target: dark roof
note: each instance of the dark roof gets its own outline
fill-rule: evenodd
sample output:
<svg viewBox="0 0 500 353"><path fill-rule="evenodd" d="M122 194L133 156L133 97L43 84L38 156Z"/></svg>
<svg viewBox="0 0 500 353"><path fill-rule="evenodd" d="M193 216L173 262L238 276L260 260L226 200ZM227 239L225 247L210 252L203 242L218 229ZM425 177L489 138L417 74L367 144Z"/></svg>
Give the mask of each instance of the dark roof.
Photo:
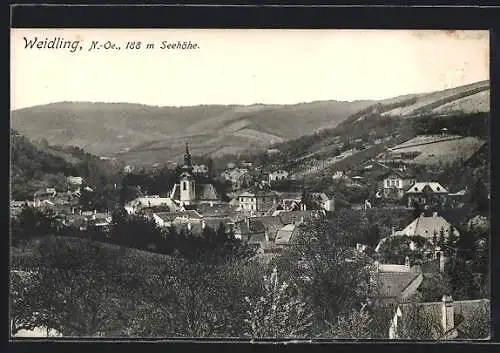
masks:
<svg viewBox="0 0 500 353"><path fill-rule="evenodd" d="M249 218L245 220L239 221L235 224L237 233L243 235L250 235L260 233L265 234L266 230L262 221L253 218ZM250 224L246 224L248 219L248 223Z"/></svg>
<svg viewBox="0 0 500 353"><path fill-rule="evenodd" d="M404 171L396 169L391 169L393 170L388 171L381 175L385 178L389 177L391 175L395 175L400 178L403 179L410 179L415 178L415 176L411 171L407 170Z"/></svg>
<svg viewBox="0 0 500 353"><path fill-rule="evenodd" d="M459 339L461 334L465 331L466 327L474 323L474 318L486 317L489 322L490 314L490 299L481 299L477 300L453 301L453 305L455 320L455 326L459 332ZM441 325L442 306L443 302L430 302L428 303L402 304L398 307L401 311L403 319L409 316L410 312L413 308L416 308L420 319L429 320L437 325Z"/></svg>
<svg viewBox="0 0 500 353"><path fill-rule="evenodd" d="M195 192L196 200L209 201L216 201L220 198L215 188L212 184L195 184ZM174 188L174 192L173 197L174 200L180 200L180 185L176 184Z"/></svg>
<svg viewBox="0 0 500 353"><path fill-rule="evenodd" d="M414 280L419 276L419 273L413 272L375 272L374 275L374 279L377 285L379 297L384 298L398 298L406 287Z"/></svg>
<svg viewBox="0 0 500 353"><path fill-rule="evenodd" d="M186 210L188 211L174 212L164 212L154 213L164 221L170 222L174 220L178 217L187 217L191 219L201 219L202 217L199 213L193 210Z"/></svg>
<svg viewBox="0 0 500 353"><path fill-rule="evenodd" d="M196 205L195 209L201 214L206 217L220 217L229 216L233 215L235 211L233 209L230 205L226 203L216 204L202 203L204 204L200 204Z"/></svg>
<svg viewBox="0 0 500 353"><path fill-rule="evenodd" d="M264 217L255 217L257 221L260 221L263 225L270 239L274 239L279 229L281 229L284 225L280 217L266 216L262 216Z"/></svg>
<svg viewBox="0 0 500 353"><path fill-rule="evenodd" d="M298 192L283 192L279 194L279 198L283 200L283 199L300 200L302 199L302 193Z"/></svg>
<svg viewBox="0 0 500 353"><path fill-rule="evenodd" d="M314 217L314 215L318 212L316 212L312 210L306 211L308 210L304 211L284 211L279 213L279 216L283 224L291 224L300 221L303 217L305 221Z"/></svg>
<svg viewBox="0 0 500 353"><path fill-rule="evenodd" d="M207 226L213 229L218 229L219 225L222 223L226 226L229 224L233 224L233 222L231 218L225 217L211 217L209 218L204 218L203 221L206 225Z"/></svg>

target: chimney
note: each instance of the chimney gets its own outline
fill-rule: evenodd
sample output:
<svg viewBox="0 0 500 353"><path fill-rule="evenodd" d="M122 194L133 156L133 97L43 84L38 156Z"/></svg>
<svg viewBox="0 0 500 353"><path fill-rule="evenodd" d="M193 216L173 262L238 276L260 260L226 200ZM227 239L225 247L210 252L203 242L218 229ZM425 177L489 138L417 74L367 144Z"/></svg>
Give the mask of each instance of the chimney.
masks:
<svg viewBox="0 0 500 353"><path fill-rule="evenodd" d="M192 230L192 226L190 221L189 223L188 221L187 226L188 231L191 231Z"/></svg>
<svg viewBox="0 0 500 353"><path fill-rule="evenodd" d="M433 212L433 218L435 218L439 215L438 214L437 212Z"/></svg>
<svg viewBox="0 0 500 353"><path fill-rule="evenodd" d="M97 212L96 211L95 209L93 212L93 213L95 216Z"/></svg>
<svg viewBox="0 0 500 353"><path fill-rule="evenodd" d="M72 210L72 214L75 214L75 208L73 206Z"/></svg>
<svg viewBox="0 0 500 353"><path fill-rule="evenodd" d="M450 339L456 337L455 332L449 332L451 330L454 328L454 315L453 300L451 296L447 295L443 295L442 299L441 308L441 321L443 332L448 332L448 333L444 338Z"/></svg>
<svg viewBox="0 0 500 353"><path fill-rule="evenodd" d="M411 268L411 265L410 260L408 256L406 256L405 259L405 266L409 268Z"/></svg>
<svg viewBox="0 0 500 353"><path fill-rule="evenodd" d="M205 229L206 228L206 224L204 220L202 220L201 225L202 229Z"/></svg>
<svg viewBox="0 0 500 353"><path fill-rule="evenodd" d="M82 215L82 210L80 209L79 211L79 215Z"/></svg>
<svg viewBox="0 0 500 353"><path fill-rule="evenodd" d="M420 217L423 218L424 216L424 212L422 212L421 214L420 212Z"/></svg>

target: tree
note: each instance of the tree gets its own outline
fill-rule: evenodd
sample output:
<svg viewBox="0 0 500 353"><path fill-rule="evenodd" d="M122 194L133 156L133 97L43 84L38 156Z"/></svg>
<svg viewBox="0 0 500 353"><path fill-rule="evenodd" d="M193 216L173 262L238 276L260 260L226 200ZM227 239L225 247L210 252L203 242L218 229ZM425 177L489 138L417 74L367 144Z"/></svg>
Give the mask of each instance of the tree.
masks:
<svg viewBox="0 0 500 353"><path fill-rule="evenodd" d="M279 281L276 269L271 276L264 276L264 295L254 298L245 297L248 307L247 317L245 320L246 325L245 336L256 338L301 338L310 336L310 328L313 322L311 312L308 308L306 302L301 299L293 284L283 281Z"/></svg>
<svg viewBox="0 0 500 353"><path fill-rule="evenodd" d="M32 282L24 291L14 290L12 295L15 304L13 308L13 316L17 321L17 329L27 325L33 327L41 326L56 330L66 336L101 336L121 325L119 314L123 309L120 299L123 289L115 284L117 273L113 258L109 258L99 245L80 241L73 242L61 241L56 238L47 238L40 246L37 251L38 255L31 264Z"/></svg>
<svg viewBox="0 0 500 353"><path fill-rule="evenodd" d="M335 324L332 325L323 336L326 338L339 339L349 339L353 340L362 339L371 339L375 338L371 331L372 322L373 320L365 305L358 310L353 309L348 314L339 316Z"/></svg>
<svg viewBox="0 0 500 353"><path fill-rule="evenodd" d="M281 257L276 260L277 267L281 271L283 279L287 281L298 280L297 285L301 293L307 293L307 301L315 315L315 326L314 331L318 334L324 331L325 322L334 322L340 313L344 313L352 308L357 308L374 294L374 289L370 282L370 260L362 254L355 251L352 247L348 232L343 232L350 227L339 228L336 223L325 220L315 220L307 223L302 226L292 246L283 253Z"/></svg>

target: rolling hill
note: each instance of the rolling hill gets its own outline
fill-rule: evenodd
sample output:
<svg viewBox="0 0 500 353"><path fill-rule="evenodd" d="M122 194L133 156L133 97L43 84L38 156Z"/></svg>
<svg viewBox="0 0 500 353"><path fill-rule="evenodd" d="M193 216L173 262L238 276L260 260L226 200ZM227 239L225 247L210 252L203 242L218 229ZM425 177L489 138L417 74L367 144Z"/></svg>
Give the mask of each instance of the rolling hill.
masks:
<svg viewBox="0 0 500 353"><path fill-rule="evenodd" d="M12 198L18 200L31 199L35 191L42 188L54 187L59 190L64 190L66 186L66 177L71 175L84 177L88 184L93 185L95 181L117 170L118 166L112 161L101 161L98 157L93 156L78 148L51 146L44 142L40 143L31 141L16 131L11 130L10 147L10 189Z"/></svg>
<svg viewBox="0 0 500 353"><path fill-rule="evenodd" d="M44 138L52 145L80 147L93 154L101 156L115 156L120 160L127 163L146 166L159 162L177 161L182 157L185 142L189 142L193 155L217 157L227 154L236 154L252 151L260 151L271 145L287 150L287 141L294 141L304 136L319 134L320 139L313 138L300 152L300 156L310 154L312 158L320 150L323 155L328 154L334 138L347 134L353 139L360 137L361 130L352 129L351 124L371 119L374 114L388 119L409 118L426 113L441 115L489 111L489 80L473 84L425 94L412 94L376 101L356 101L352 102L322 101L289 105L266 105L258 104L247 106L204 105L188 107L160 107L123 103L62 102L11 111L11 126L34 141ZM380 129L375 123L371 124L381 137L385 137L390 124Z"/></svg>
<svg viewBox="0 0 500 353"><path fill-rule="evenodd" d="M101 156L115 155L128 163L147 164L181 158L185 142L190 142L194 154L217 155L264 147L268 145L299 137L305 133L310 133L319 127L335 125L353 113L372 104L372 101L339 102L333 101L287 105L220 106L216 105L185 107L159 107L122 103L101 103L69 102L57 103L16 110L11 113L11 126L34 141L45 137L50 144L66 146L72 145L80 147L91 153Z"/></svg>
<svg viewBox="0 0 500 353"><path fill-rule="evenodd" d="M415 162L420 164L437 163L451 158L452 154L458 158L464 158L475 153L483 144L488 130L490 91L489 80L468 85L426 94L402 96L380 101L353 114L333 128L320 130L310 135L306 135L294 140L286 141L275 146L283 153L274 160L267 161L271 168L284 168L290 171L296 179L315 177L326 177L337 171L344 171L352 169L367 160L375 158L388 149L412 139L418 135L427 133L416 129L415 122L424 117L428 126L431 120L434 127L443 125L451 130L457 125L453 133L465 136L476 136L438 145L443 149L436 153L434 146L428 148Z"/></svg>

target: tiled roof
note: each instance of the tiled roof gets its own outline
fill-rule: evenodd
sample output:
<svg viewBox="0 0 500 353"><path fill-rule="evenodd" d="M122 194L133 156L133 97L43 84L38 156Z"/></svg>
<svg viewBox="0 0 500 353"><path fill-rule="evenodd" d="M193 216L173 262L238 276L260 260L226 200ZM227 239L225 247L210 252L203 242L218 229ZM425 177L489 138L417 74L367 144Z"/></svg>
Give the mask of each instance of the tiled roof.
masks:
<svg viewBox="0 0 500 353"><path fill-rule="evenodd" d="M417 182L407 190L407 193L421 193L424 189L424 188L428 187L432 192L440 194L446 194L448 193L447 189L437 182Z"/></svg>
<svg viewBox="0 0 500 353"><path fill-rule="evenodd" d="M413 173L411 171L407 170L403 170L393 169L394 170L387 171L383 174L384 178L386 178L392 175L394 175L402 179L411 179L415 177Z"/></svg>
<svg viewBox="0 0 500 353"><path fill-rule="evenodd" d="M216 201L220 198L215 188L212 184L195 184L195 192L196 200L207 201ZM171 196L175 200L180 200L180 188L179 184L175 184Z"/></svg>
<svg viewBox="0 0 500 353"><path fill-rule="evenodd" d="M437 215L426 217L422 216L418 217L411 223L405 228L400 233L407 236L421 236L427 238L433 238L435 232L438 236L441 230L443 230L446 238L447 237L451 226L451 224L442 217ZM459 236L458 230L454 227L454 233Z"/></svg>
<svg viewBox="0 0 500 353"><path fill-rule="evenodd" d="M376 283L379 295L382 298L398 298L406 287L414 280L419 276L419 273L411 272L375 272L374 275L374 279Z"/></svg>
<svg viewBox="0 0 500 353"><path fill-rule="evenodd" d="M199 213L193 210L186 210L188 211L178 212L163 212L155 213L156 216L161 218L163 221L170 222L174 220L179 217L187 217L190 219L201 219L202 217Z"/></svg>
<svg viewBox="0 0 500 353"><path fill-rule="evenodd" d="M312 210L308 210L310 211L283 211L279 213L279 216L283 224L290 224L301 221L303 217L304 221L305 221L314 217L317 212Z"/></svg>
<svg viewBox="0 0 500 353"><path fill-rule="evenodd" d="M205 218L204 217L203 222L205 222L206 226L216 230L220 225L222 223L227 227L228 225L233 223L232 219L225 217L212 217L208 218Z"/></svg>
<svg viewBox="0 0 500 353"><path fill-rule="evenodd" d="M204 204L199 204L195 206L195 209L201 214L206 217L218 217L229 216L233 214L234 212L233 208L228 204L227 203L215 204L208 204L202 203Z"/></svg>
<svg viewBox="0 0 500 353"><path fill-rule="evenodd" d="M289 244L295 231L297 226L293 224L288 224L280 229L277 233L275 241L276 244L279 245Z"/></svg>
<svg viewBox="0 0 500 353"><path fill-rule="evenodd" d="M139 197L131 201L126 205L129 206L151 207L162 206L167 206L171 208L175 208L175 206L176 206L171 198L165 197L151 197L145 196L143 197Z"/></svg>
<svg viewBox="0 0 500 353"><path fill-rule="evenodd" d="M284 192L279 194L279 198L283 200L286 199L295 200L299 200L299 202L302 198L302 194L297 192Z"/></svg>
<svg viewBox="0 0 500 353"><path fill-rule="evenodd" d="M473 324L475 317L482 316L486 316L489 321L490 313L490 299L480 299L478 300L453 301L453 307L455 319L455 325L460 334L461 330L467 326ZM431 321L437 325L441 325L442 307L443 302L431 302L427 303L407 304L401 304L399 308L402 314L402 319L409 316L412 309L416 308L419 314L419 318Z"/></svg>
<svg viewBox="0 0 500 353"><path fill-rule="evenodd" d="M281 229L284 225L280 217L265 216L263 217L255 217L256 220L261 222L270 238L274 239L279 229Z"/></svg>
<svg viewBox="0 0 500 353"><path fill-rule="evenodd" d="M266 230L262 221L254 219L255 218L249 218L248 221L249 224L247 224L247 220L238 221L235 226L236 226L236 232L239 234L248 236L254 234L258 233L265 234Z"/></svg>

